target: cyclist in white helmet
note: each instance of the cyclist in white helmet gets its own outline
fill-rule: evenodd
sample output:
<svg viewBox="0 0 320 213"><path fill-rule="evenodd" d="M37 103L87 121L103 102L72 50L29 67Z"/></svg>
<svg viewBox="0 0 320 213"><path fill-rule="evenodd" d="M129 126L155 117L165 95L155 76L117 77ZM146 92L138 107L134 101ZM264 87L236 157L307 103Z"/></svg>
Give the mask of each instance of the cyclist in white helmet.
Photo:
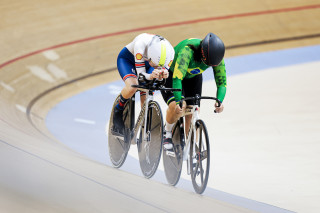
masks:
<svg viewBox="0 0 320 213"><path fill-rule="evenodd" d="M114 127L121 134L123 134L124 124L122 117L125 104L135 93L137 89L130 86L139 84L139 81L151 80L157 77L160 81L163 78L168 78L169 74L168 71L175 55L174 49L168 40L158 35L143 33L136 37L133 41L124 47L119 54L117 60L117 67L123 81L125 82L125 86L122 90L120 96L119 103L115 106L113 119ZM141 104L143 104L145 97L145 93L140 92L141 100Z"/></svg>

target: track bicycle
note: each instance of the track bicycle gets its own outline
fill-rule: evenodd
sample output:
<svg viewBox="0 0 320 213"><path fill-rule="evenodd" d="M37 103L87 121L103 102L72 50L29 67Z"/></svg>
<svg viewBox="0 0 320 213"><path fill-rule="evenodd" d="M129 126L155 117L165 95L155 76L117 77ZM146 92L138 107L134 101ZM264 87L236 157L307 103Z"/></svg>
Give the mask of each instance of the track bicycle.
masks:
<svg viewBox="0 0 320 213"><path fill-rule="evenodd" d="M199 119L199 104L201 99L211 99L216 101L220 108L221 103L218 99L214 97L203 96L195 95L197 96L184 98L180 102L180 106L182 106L182 101L191 100L195 100L195 105L187 106L183 116L178 120L173 128L172 141L174 146L172 150L163 150L163 159L164 169L167 181L171 185L175 186L180 179L183 161L187 161L187 174L191 176L193 187L196 193L202 194L206 188L209 176L210 162L210 148L208 132L205 124L203 120ZM187 135L184 134L184 115L192 115L189 131Z"/></svg>
<svg viewBox="0 0 320 213"><path fill-rule="evenodd" d="M110 160L115 168L120 168L125 161L131 144L137 144L140 167L143 174L146 178L151 178L155 173L158 167L161 156L163 139L163 119L161 109L158 103L153 100L153 92L157 90L168 91L182 91L178 89L166 88L163 86L166 80L159 81L155 79L142 85L132 85L132 87L138 88L138 90L146 92L146 98L136 122L135 121L135 94L127 102L124 108L123 117L125 127L124 136L113 130L113 110L110 117L108 135L108 144ZM114 109L120 98L120 94L116 99L112 109Z"/></svg>

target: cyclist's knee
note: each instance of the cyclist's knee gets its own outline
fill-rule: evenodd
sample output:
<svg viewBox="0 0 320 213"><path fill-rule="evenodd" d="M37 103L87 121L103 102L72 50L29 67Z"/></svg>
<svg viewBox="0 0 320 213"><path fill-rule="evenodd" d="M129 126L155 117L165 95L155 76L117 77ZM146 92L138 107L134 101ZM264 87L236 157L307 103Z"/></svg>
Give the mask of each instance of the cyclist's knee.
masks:
<svg viewBox="0 0 320 213"><path fill-rule="evenodd" d="M138 89L131 86L133 85L137 85L138 83L138 82L136 78L129 78L125 80L125 88L126 92L131 94L132 96L137 90Z"/></svg>
<svg viewBox="0 0 320 213"><path fill-rule="evenodd" d="M171 101L173 102L170 102L168 108L168 112L172 112L171 113L175 112L176 105L175 101Z"/></svg>
<svg viewBox="0 0 320 213"><path fill-rule="evenodd" d="M130 86L128 88L127 86L127 91L131 94L133 95L137 90L138 89Z"/></svg>

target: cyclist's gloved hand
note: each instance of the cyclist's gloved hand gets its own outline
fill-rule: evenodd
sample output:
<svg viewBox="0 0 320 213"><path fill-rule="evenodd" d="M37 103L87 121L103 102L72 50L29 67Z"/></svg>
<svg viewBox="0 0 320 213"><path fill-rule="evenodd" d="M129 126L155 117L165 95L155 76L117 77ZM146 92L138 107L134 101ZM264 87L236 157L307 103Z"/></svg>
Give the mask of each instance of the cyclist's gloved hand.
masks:
<svg viewBox="0 0 320 213"><path fill-rule="evenodd" d="M153 79L161 77L160 76L160 71L162 71L158 69L154 69L150 75L150 79L152 80Z"/></svg>
<svg viewBox="0 0 320 213"><path fill-rule="evenodd" d="M220 104L216 103L215 104L215 113L221 113L224 109L224 107L222 103L221 102L221 106L219 108L218 105Z"/></svg>
<svg viewBox="0 0 320 213"><path fill-rule="evenodd" d="M159 81L160 80L165 79L169 77L169 73L167 69L166 68L162 68L160 71Z"/></svg>
<svg viewBox="0 0 320 213"><path fill-rule="evenodd" d="M160 81L162 81L164 79L168 78L169 74L168 70L165 68L158 68L154 69L150 75L150 79L153 80L151 79L156 79Z"/></svg>

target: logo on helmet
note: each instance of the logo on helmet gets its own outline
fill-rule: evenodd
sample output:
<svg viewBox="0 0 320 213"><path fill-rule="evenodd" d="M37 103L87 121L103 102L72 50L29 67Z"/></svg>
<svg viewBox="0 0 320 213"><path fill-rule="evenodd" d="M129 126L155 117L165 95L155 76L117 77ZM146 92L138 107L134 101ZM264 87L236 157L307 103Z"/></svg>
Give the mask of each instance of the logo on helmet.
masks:
<svg viewBox="0 0 320 213"><path fill-rule="evenodd" d="M205 63L207 60L204 53L203 48L201 48L202 58Z"/></svg>

